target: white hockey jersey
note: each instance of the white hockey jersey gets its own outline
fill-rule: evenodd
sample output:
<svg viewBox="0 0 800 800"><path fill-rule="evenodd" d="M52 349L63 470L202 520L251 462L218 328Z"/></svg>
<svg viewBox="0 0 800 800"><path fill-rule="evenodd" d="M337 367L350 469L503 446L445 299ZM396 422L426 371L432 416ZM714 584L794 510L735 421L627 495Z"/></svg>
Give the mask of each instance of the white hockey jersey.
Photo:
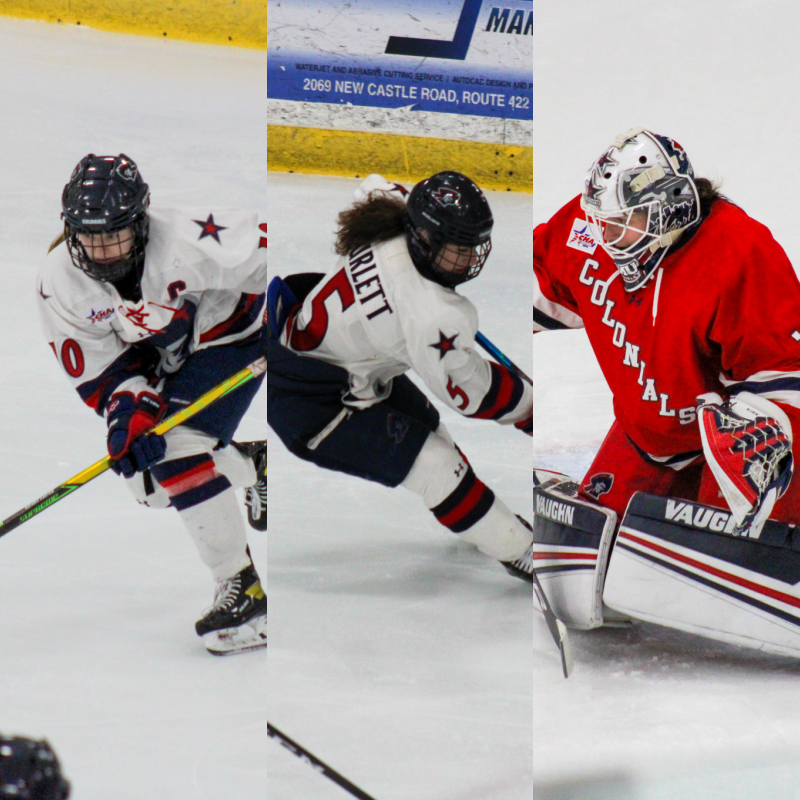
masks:
<svg viewBox="0 0 800 800"><path fill-rule="evenodd" d="M111 283L98 282L73 265L66 245L58 245L47 257L37 279L38 305L46 338L82 400L102 414L110 393L126 389L137 392L146 387L147 380L177 371L189 355L198 350L243 339L260 329L267 282L266 223L259 225L256 213L227 209L187 208L179 209L152 209L140 302L123 299Z"/></svg>
<svg viewBox="0 0 800 800"><path fill-rule="evenodd" d="M412 369L439 399L464 415L495 420L503 424L522 422L532 415L532 389L509 369L487 361L477 352L475 338L478 328L478 315L473 303L456 292L423 277L412 263L404 235L386 242L359 248L336 262L333 268L289 317L281 333L280 343L294 351L343 367L350 374L350 393L345 402L356 407L367 407L389 396L392 379ZM356 192L356 201L365 198L370 191L377 190L401 197L403 190L377 176L370 176Z"/></svg>

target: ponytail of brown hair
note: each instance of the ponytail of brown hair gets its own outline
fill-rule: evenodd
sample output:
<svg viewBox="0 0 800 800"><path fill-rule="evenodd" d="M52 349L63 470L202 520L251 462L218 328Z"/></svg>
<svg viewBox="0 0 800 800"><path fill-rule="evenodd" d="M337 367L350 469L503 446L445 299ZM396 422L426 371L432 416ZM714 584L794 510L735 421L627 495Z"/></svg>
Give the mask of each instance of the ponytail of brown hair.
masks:
<svg viewBox="0 0 800 800"><path fill-rule="evenodd" d="M700 202L700 207L701 219L705 219L710 213L712 204L718 199L727 199L719 190L721 185L706 178L696 178L695 182Z"/></svg>
<svg viewBox="0 0 800 800"><path fill-rule="evenodd" d="M336 233L335 252L340 255L346 255L360 247L389 240L402 234L405 230L406 211L404 202L398 198L388 197L385 193L379 191L370 193L366 200L357 202L337 216L338 228Z"/></svg>

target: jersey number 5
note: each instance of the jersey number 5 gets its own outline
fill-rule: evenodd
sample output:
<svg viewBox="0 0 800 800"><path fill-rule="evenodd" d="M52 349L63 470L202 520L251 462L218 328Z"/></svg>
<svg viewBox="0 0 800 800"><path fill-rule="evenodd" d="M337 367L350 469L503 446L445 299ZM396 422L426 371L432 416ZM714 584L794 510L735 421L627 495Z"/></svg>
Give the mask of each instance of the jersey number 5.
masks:
<svg viewBox="0 0 800 800"><path fill-rule="evenodd" d="M466 409L469 404L469 398L465 391L460 387L452 383L452 379L448 375L447 391L454 400L462 401L464 402L456 402L457 407L462 410Z"/></svg>
<svg viewBox="0 0 800 800"><path fill-rule="evenodd" d="M296 352L304 352L313 350L319 347L327 332L329 321L328 311L324 302L333 295L338 294L341 301L343 312L355 303L354 291L343 268L326 282L324 286L312 300L312 316L304 330L297 330L296 321L290 337L290 345Z"/></svg>

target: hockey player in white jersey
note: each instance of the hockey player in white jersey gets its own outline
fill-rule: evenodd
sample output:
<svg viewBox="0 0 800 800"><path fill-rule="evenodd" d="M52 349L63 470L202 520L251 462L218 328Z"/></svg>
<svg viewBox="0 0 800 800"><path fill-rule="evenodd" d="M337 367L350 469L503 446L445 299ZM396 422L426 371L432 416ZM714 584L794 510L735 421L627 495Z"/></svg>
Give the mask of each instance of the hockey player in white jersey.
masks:
<svg viewBox="0 0 800 800"><path fill-rule="evenodd" d="M82 400L108 423L107 444L113 470L124 476L137 499L152 507L175 507L217 584L212 608L196 624L196 631L212 654L221 655L266 646L267 600L249 553L245 526L234 489L247 486L248 517L255 528L266 528L266 510L259 505L266 496L266 442L232 443L233 434L257 390L261 379L251 380L162 437L146 434L164 415L174 413L260 356L263 351L261 329L267 279L265 225L259 226L256 214L231 209L149 209L149 188L129 157L88 155L79 162L61 196L65 230L52 247L38 277L38 301L46 339Z"/></svg>
<svg viewBox="0 0 800 800"><path fill-rule="evenodd" d="M532 391L515 372L482 358L476 349L477 311L470 301L456 292L455 287L478 276L490 252L493 220L487 200L476 184L458 172L441 172L417 184L411 192L374 174L358 187L355 204L340 215L336 249L340 257L329 273L292 275L272 280L268 294L268 421L291 453L319 465L394 487L400 485L419 495L440 523L503 564L511 574L532 582L532 536L529 528L478 478L425 396L404 373L412 369L439 400L467 417L493 420L532 434Z"/></svg>

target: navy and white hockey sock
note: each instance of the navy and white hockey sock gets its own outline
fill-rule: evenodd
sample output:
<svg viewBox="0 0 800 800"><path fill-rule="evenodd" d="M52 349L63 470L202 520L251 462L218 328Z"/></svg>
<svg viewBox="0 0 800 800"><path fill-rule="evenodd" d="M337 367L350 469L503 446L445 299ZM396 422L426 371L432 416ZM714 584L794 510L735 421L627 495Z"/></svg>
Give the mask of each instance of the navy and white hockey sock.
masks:
<svg viewBox="0 0 800 800"><path fill-rule="evenodd" d="M159 463L153 470L153 474L167 493L194 541L202 560L209 568L216 581L227 580L251 563L247 550L247 537L244 522L236 495L228 479L216 471L213 458L208 454L201 454Z"/></svg>
<svg viewBox="0 0 800 800"><path fill-rule="evenodd" d="M486 554L503 561L512 561L524 554L532 539L531 534L501 500L477 477L466 459L450 439L436 432L429 435L410 472L401 485L420 495L439 522L466 541L475 545Z"/></svg>

